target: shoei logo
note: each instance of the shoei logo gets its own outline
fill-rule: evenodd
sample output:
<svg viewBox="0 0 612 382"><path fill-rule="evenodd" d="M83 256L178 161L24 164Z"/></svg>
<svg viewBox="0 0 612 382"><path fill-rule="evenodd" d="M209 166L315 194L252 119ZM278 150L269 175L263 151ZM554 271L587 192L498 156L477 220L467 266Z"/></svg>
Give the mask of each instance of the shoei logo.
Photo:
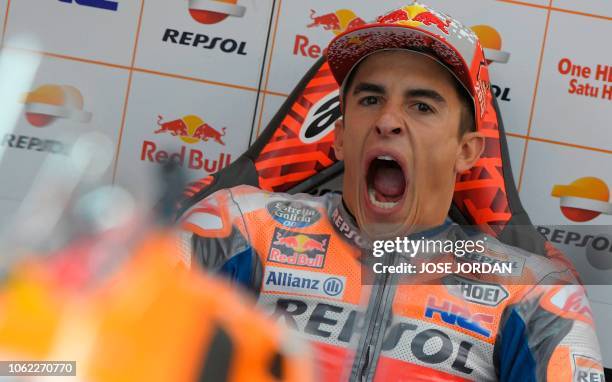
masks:
<svg viewBox="0 0 612 382"><path fill-rule="evenodd" d="M461 296L466 300L473 303L490 306L497 306L509 296L508 292L502 285L481 282L472 280L457 276L451 276L443 279L443 282L449 291L456 295Z"/></svg>
<svg viewBox="0 0 612 382"><path fill-rule="evenodd" d="M269 266L267 265L264 278L264 291L277 292L293 292L297 294L302 294L327 297L338 299L342 298L344 293L346 280L344 276L330 275L324 273L320 273Z"/></svg>
<svg viewBox="0 0 612 382"><path fill-rule="evenodd" d="M83 98L79 90L72 86L60 85L43 85L26 94L23 101L25 105L25 117L30 124L35 127L45 127L52 123L58 119L64 119L82 123L86 123L90 121L93 113L83 110L84 104Z"/></svg>
<svg viewBox="0 0 612 382"><path fill-rule="evenodd" d="M60 2L69 3L75 3L79 5L84 6L102 9L113 11L117 11L118 7L118 1L102 0L59 0Z"/></svg>
<svg viewBox="0 0 612 382"><path fill-rule="evenodd" d="M193 19L198 22L204 24L215 24L225 20L228 16L237 17L243 17L246 11L245 7L237 4L237 0L189 0L189 12Z"/></svg>
<svg viewBox="0 0 612 382"><path fill-rule="evenodd" d="M566 218L575 222L586 222L594 219L601 214L612 215L612 203L609 203L610 197L610 193L607 184L600 179L593 177L584 177L578 179L567 185L555 185L552 190L551 196L560 198L560 207L561 211Z"/></svg>
<svg viewBox="0 0 612 382"><path fill-rule="evenodd" d="M510 57L510 53L502 50L502 38L498 31L489 25L476 25L471 27L471 28L478 37L484 50L485 56L489 63L493 62L502 63L507 63Z"/></svg>

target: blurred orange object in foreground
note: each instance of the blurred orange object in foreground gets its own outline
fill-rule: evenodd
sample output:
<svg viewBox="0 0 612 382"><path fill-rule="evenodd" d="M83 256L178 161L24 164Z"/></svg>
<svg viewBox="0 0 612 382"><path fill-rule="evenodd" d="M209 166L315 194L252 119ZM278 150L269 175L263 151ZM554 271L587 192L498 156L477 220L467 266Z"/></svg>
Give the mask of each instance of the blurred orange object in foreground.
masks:
<svg viewBox="0 0 612 382"><path fill-rule="evenodd" d="M224 284L197 271L189 271L181 265L176 237L166 232L156 232L132 247L131 253L113 273L93 287L66 286L53 272L66 267L48 266L52 259L30 260L14 268L0 291L0 358L18 360L53 360L76 361L77 380L98 381L191 381L200 380L223 381L310 381L314 379L308 355L301 342L287 343L292 337L254 310L253 303ZM93 252L81 247L73 256L82 256L77 263L89 263L82 258L91 257Z"/></svg>

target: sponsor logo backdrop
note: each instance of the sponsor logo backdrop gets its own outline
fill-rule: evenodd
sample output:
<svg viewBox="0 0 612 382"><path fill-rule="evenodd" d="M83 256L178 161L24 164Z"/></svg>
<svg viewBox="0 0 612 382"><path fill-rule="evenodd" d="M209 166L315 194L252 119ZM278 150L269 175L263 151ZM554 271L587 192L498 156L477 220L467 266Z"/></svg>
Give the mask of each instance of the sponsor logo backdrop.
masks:
<svg viewBox="0 0 612 382"><path fill-rule="evenodd" d="M409 1L289 0L87 0L0 0L0 37L3 50L33 50L20 37L26 35L38 40L42 63L28 94L15 94L14 101L25 107L14 130L0 139L7 152L0 166L0 225L9 219L47 155L61 155L74 140L74 132L101 131L116 143L115 161L106 178L111 182L128 187L144 199L155 199L149 184L160 163L176 157L193 180L215 172L237 158L262 131L308 68L323 54L324 47L338 33ZM463 0L431 0L426 3L458 18L478 33L491 61L492 87L499 102L508 135L513 172L521 198L534 223L561 225L562 237L585 237L591 225L593 235L607 235L601 230L612 223L611 199L612 137L612 55L608 38L612 33L612 2L608 0ZM612 260L602 259L612 252L562 243L557 244L584 270L612 280ZM601 328L612 314L611 287L590 288L597 323ZM612 367L612 332L600 331L605 364ZM603 238L596 242L607 249Z"/></svg>

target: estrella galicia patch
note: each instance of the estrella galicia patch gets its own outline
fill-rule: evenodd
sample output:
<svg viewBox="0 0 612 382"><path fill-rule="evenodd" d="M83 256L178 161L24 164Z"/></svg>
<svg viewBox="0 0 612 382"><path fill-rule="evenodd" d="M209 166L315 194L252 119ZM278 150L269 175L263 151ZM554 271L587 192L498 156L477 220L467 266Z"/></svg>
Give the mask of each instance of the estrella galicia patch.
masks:
<svg viewBox="0 0 612 382"><path fill-rule="evenodd" d="M313 224L319 220L321 216L320 212L313 208L297 201L274 201L267 204L267 209L269 213L275 220L283 225L283 226L291 228L301 228L309 226Z"/></svg>

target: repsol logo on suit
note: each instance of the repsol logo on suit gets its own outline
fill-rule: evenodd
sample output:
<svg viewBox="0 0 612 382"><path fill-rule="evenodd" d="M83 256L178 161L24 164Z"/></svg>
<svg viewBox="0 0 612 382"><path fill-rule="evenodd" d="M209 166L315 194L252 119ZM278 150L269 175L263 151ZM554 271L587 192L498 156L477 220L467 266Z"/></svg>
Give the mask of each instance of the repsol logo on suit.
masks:
<svg viewBox="0 0 612 382"><path fill-rule="evenodd" d="M474 370L468 366L472 348L474 344L467 339L459 341L450 337L444 330L426 325L417 320L400 319L387 327L384 337L381 350L384 352L393 350L400 346L407 348L415 358L425 363L435 365L447 361L452 361L451 368L464 374L471 374ZM294 329L300 330L309 335L321 338L332 339L344 344L349 343L355 332L360 332L363 326L362 312L342 306L320 302L311 310L306 302L296 298L279 298L276 302L272 316ZM440 343L438 350L432 353L428 346L432 341ZM300 328L306 320L304 327Z"/></svg>

